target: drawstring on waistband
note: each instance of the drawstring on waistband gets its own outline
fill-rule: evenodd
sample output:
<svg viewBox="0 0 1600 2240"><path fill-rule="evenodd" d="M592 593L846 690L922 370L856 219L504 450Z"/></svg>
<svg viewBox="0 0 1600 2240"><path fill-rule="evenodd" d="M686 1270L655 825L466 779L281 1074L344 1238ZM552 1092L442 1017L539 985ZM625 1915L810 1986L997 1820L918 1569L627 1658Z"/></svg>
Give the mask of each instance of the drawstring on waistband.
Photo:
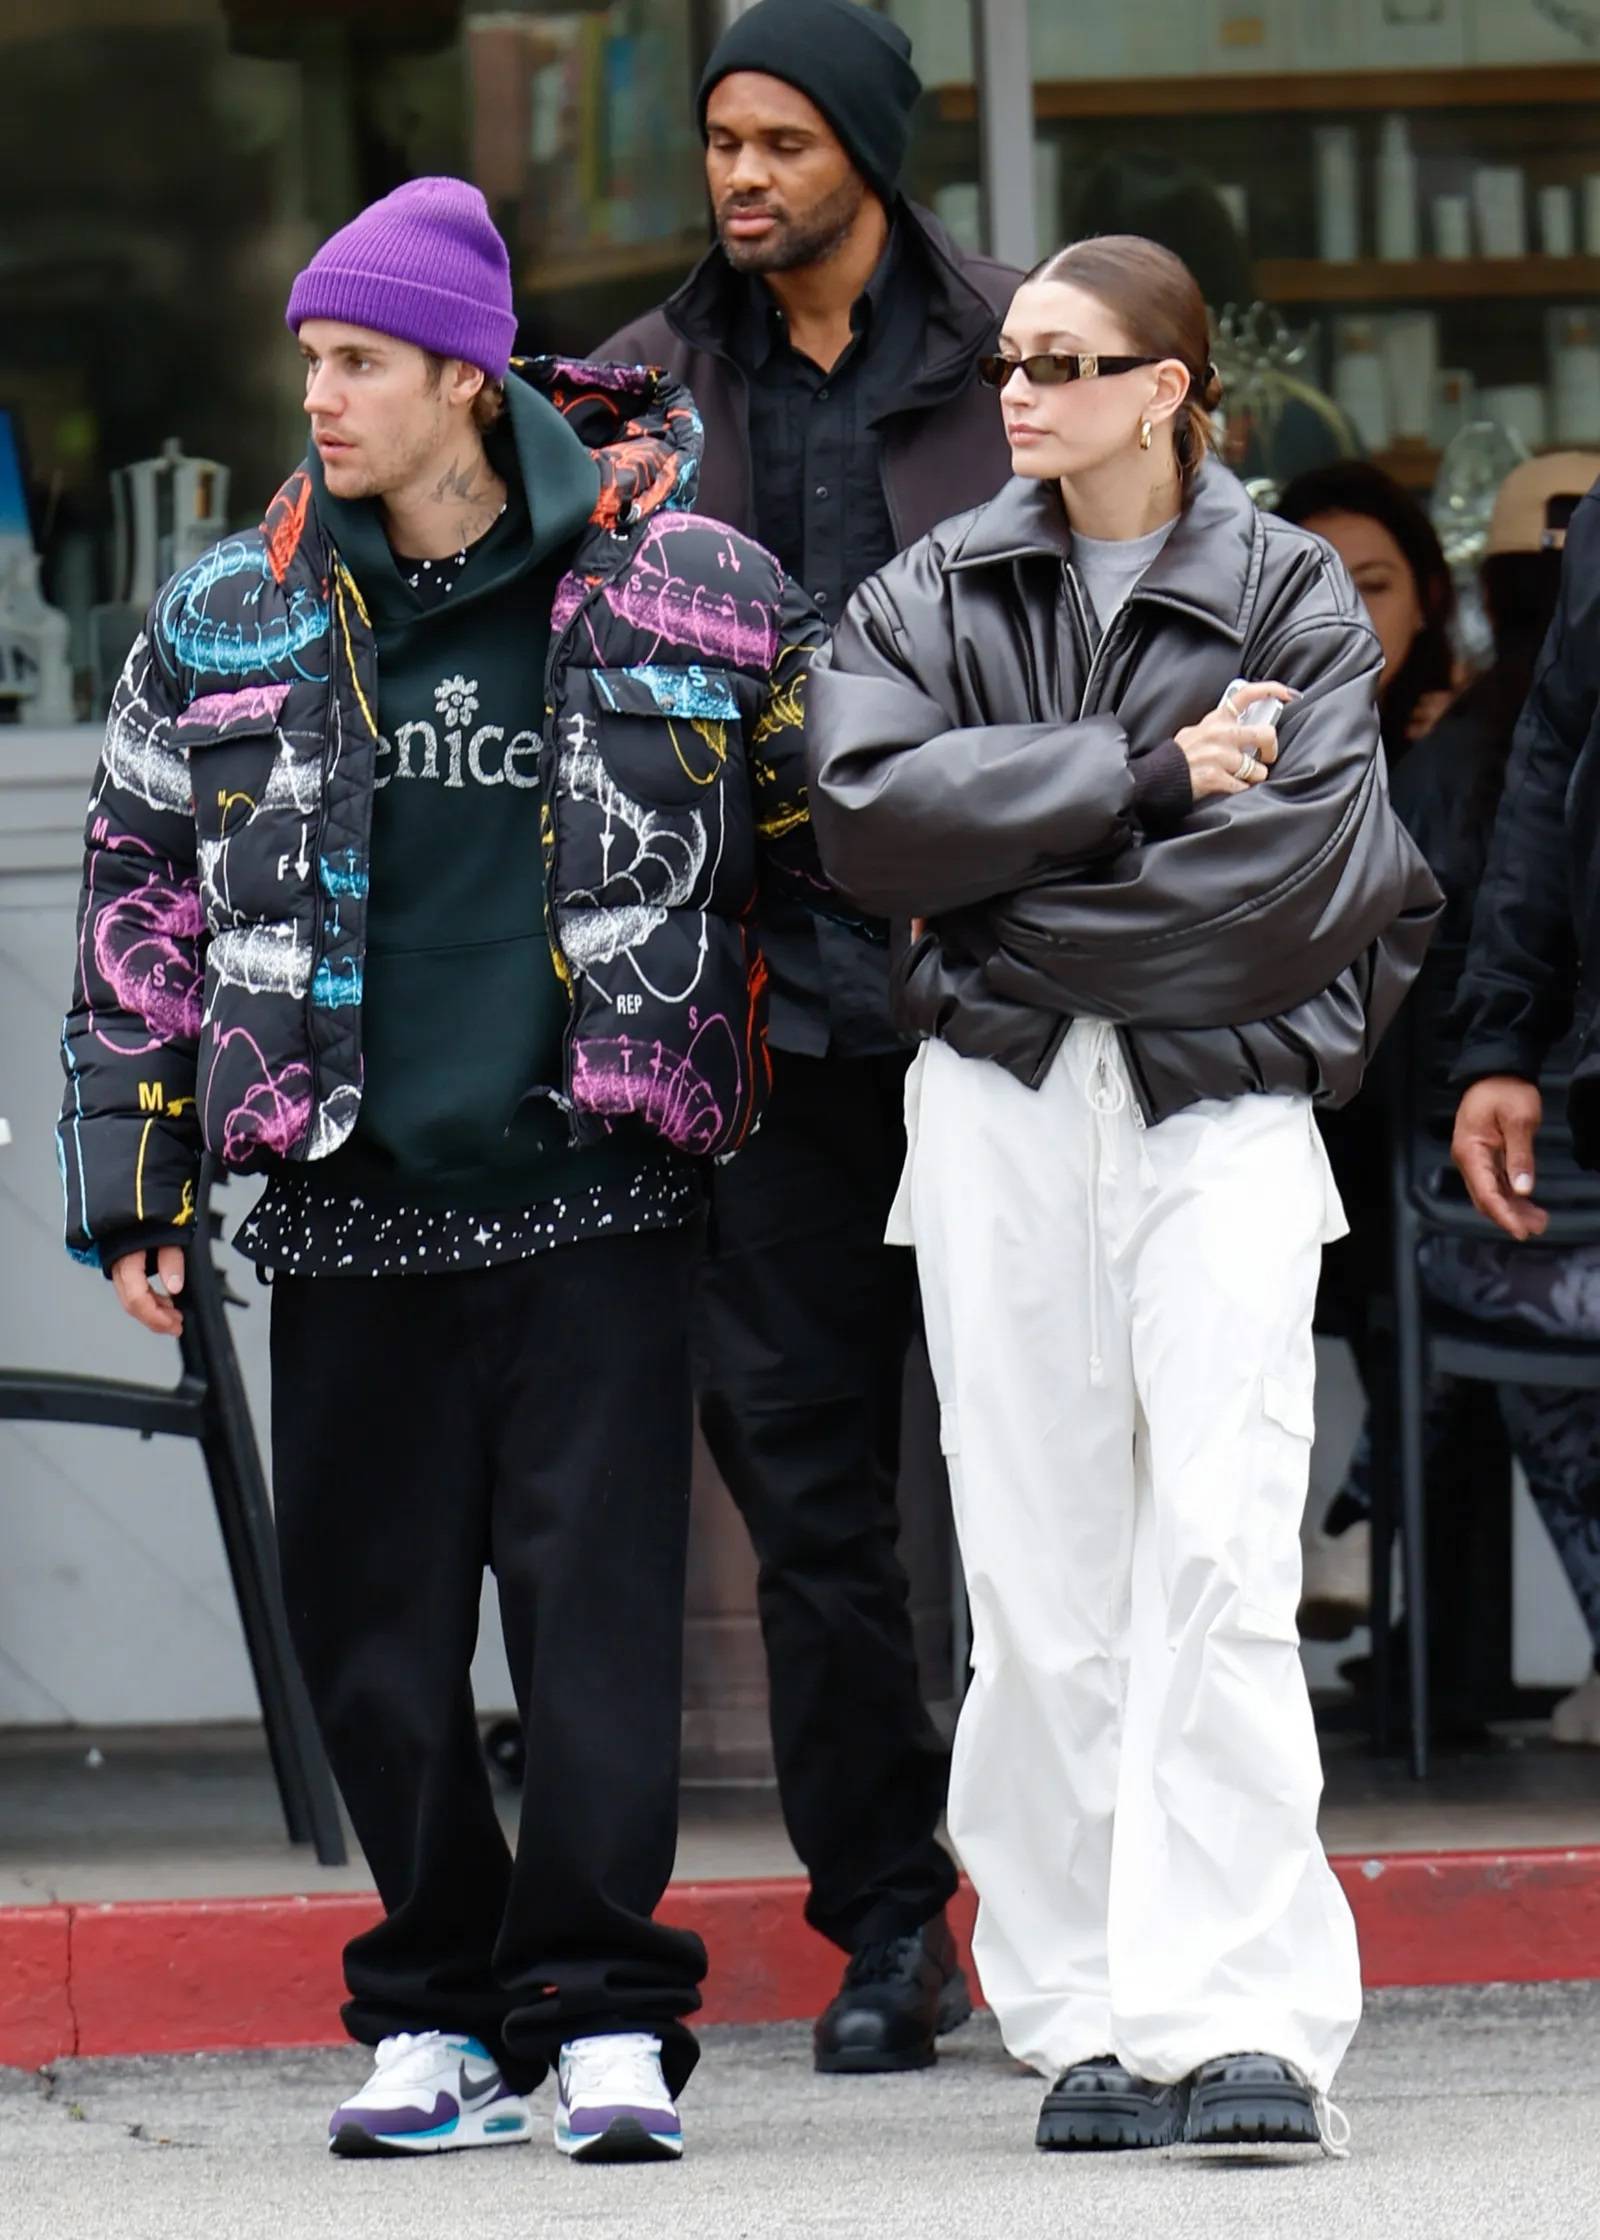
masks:
<svg viewBox="0 0 1600 2240"><path fill-rule="evenodd" d="M1087 1200L1089 1315L1088 1377L1092 1386L1101 1388L1105 1382L1102 1336L1102 1287L1103 1269L1098 1191L1103 1161L1116 1176L1115 1147L1108 1124L1128 1108L1128 1095L1120 1070L1115 1029L1106 1021L1091 1021L1088 1025L1086 1100L1095 1117L1086 1184Z"/></svg>

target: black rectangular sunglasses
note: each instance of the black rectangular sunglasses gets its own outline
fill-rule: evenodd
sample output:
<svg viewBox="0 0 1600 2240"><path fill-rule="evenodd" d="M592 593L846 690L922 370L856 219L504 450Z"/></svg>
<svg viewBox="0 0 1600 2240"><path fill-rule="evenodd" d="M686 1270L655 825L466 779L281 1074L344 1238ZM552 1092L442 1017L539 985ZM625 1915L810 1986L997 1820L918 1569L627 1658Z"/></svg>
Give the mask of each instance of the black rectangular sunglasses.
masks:
<svg viewBox="0 0 1600 2240"><path fill-rule="evenodd" d="M1105 356L1092 353L1045 352L1019 358L994 353L978 358L977 369L981 382L1001 390L1019 368L1034 387L1046 387L1088 378L1109 377L1163 362L1158 358L1147 356Z"/></svg>

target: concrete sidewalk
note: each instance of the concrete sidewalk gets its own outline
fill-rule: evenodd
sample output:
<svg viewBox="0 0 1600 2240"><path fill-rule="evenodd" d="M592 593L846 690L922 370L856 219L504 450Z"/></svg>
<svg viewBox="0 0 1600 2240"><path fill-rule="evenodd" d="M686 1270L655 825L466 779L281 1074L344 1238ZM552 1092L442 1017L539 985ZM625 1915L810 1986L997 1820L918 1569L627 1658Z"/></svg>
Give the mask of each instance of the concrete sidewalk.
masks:
<svg viewBox="0 0 1600 2240"><path fill-rule="evenodd" d="M708 2032L702 2067L684 2099L689 2149L684 2165L590 2171L563 2164L547 2141L548 2086L537 2143L502 2152L344 2165L322 2145L328 2108L363 2068L355 2052L64 2063L40 2078L0 2071L0 2231L46 2240L392 2240L397 2233L451 2230L493 2240L575 2231L635 2240L768 2240L768 2236L871 2235L873 2240L1251 2240L1457 2240L1464 2235L1596 2240L1600 2212L1600 1985L1376 1994L1336 2094L1354 2124L1353 2159L1176 2152L1123 2158L1038 2156L1030 2141L1041 2086L1009 2061L986 2019L951 2040L937 2070L915 2078L817 2079L803 2028Z"/></svg>

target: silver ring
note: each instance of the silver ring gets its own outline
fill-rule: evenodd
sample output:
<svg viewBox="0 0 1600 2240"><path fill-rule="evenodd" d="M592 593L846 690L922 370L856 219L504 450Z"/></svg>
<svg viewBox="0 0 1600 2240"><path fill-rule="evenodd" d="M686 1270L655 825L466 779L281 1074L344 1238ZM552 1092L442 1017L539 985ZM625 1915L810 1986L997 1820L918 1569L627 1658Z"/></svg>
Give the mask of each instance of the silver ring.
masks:
<svg viewBox="0 0 1600 2240"><path fill-rule="evenodd" d="M1259 758L1252 749L1242 750L1240 762L1235 774L1236 779L1244 779L1248 773L1259 766Z"/></svg>

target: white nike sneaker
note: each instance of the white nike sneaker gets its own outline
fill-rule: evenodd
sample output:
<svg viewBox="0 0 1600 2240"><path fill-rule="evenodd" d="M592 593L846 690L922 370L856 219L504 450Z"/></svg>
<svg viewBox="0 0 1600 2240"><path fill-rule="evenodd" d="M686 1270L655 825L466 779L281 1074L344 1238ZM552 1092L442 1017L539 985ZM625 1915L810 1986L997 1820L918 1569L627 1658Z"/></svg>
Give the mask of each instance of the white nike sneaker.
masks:
<svg viewBox="0 0 1600 2240"><path fill-rule="evenodd" d="M1579 1687L1556 1705L1551 1715L1550 1730L1552 1739L1558 1743L1593 1748L1600 1747L1600 1673L1592 1673Z"/></svg>
<svg viewBox="0 0 1600 2240"><path fill-rule="evenodd" d="M1303 1639L1320 1641L1342 1641L1369 1618L1370 1605L1371 1525L1359 1520L1334 1537L1318 1531L1306 1544L1298 1626Z"/></svg>
<svg viewBox="0 0 1600 2240"><path fill-rule="evenodd" d="M579 2038L562 2047L557 2066L558 2095L554 2121L555 2144L562 2153L584 2162L626 2162L680 2158L684 2150L681 2123L661 2070L659 2038L639 2032Z"/></svg>
<svg viewBox="0 0 1600 2240"><path fill-rule="evenodd" d="M532 2117L525 2099L511 2091L485 2047L474 2036L428 2032L388 2036L377 2046L373 2071L365 2085L335 2109L329 2123L331 2152L348 2157L399 2155L519 2143L531 2137Z"/></svg>

